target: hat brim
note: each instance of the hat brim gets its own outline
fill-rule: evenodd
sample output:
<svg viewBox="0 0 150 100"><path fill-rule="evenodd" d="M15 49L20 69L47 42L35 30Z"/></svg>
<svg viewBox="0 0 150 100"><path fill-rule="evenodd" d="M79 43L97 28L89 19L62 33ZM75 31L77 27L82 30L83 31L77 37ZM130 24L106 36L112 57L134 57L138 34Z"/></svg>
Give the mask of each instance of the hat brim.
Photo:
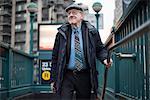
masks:
<svg viewBox="0 0 150 100"><path fill-rule="evenodd" d="M72 9L76 9L82 11L83 13L83 9L78 7L69 7L68 9L67 7L65 11L67 12Z"/></svg>

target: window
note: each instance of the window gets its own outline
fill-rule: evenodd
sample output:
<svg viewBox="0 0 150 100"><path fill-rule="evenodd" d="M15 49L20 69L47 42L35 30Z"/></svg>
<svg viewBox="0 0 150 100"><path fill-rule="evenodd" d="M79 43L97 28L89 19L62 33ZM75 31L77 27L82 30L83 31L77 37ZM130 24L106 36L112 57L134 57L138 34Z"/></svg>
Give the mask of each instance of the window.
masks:
<svg viewBox="0 0 150 100"><path fill-rule="evenodd" d="M22 30L26 30L26 24L24 22L21 26Z"/></svg>
<svg viewBox="0 0 150 100"><path fill-rule="evenodd" d="M19 19L19 22L21 18L21 14L16 14L16 21L18 21Z"/></svg>
<svg viewBox="0 0 150 100"><path fill-rule="evenodd" d="M0 13L2 11L2 7L0 7Z"/></svg>
<svg viewBox="0 0 150 100"><path fill-rule="evenodd" d="M3 26L0 26L0 31L3 30Z"/></svg>
<svg viewBox="0 0 150 100"><path fill-rule="evenodd" d="M18 8L15 10L20 11L25 9L25 5L23 4L19 5L18 4L16 8Z"/></svg>
<svg viewBox="0 0 150 100"><path fill-rule="evenodd" d="M47 0L42 0L42 4L43 6L47 6L48 2Z"/></svg>
<svg viewBox="0 0 150 100"><path fill-rule="evenodd" d="M16 44L15 48L21 50L25 50L25 45L21 43L20 44Z"/></svg>
<svg viewBox="0 0 150 100"><path fill-rule="evenodd" d="M26 14L24 13L20 13L22 14L16 14L16 18L18 21L23 20L27 19L26 18Z"/></svg>
<svg viewBox="0 0 150 100"><path fill-rule="evenodd" d="M22 15L24 16L24 18L28 17L25 15L27 14Z"/></svg>
<svg viewBox="0 0 150 100"><path fill-rule="evenodd" d="M15 27L16 30L21 30L22 31L26 30L26 24L24 23L20 24L17 24Z"/></svg>
<svg viewBox="0 0 150 100"><path fill-rule="evenodd" d="M10 37L8 36L3 36L3 41L7 43L10 43Z"/></svg>
<svg viewBox="0 0 150 100"><path fill-rule="evenodd" d="M16 31L17 30L20 30L21 29L21 25L19 24L15 26Z"/></svg>
<svg viewBox="0 0 150 100"><path fill-rule="evenodd" d="M16 49L20 49L22 48L18 45L16 45L15 47Z"/></svg>
<svg viewBox="0 0 150 100"><path fill-rule="evenodd" d="M16 17L21 17L21 14L17 14Z"/></svg>
<svg viewBox="0 0 150 100"><path fill-rule="evenodd" d="M21 11L21 5L18 6L18 11Z"/></svg>
<svg viewBox="0 0 150 100"><path fill-rule="evenodd" d="M42 17L43 21L47 21L49 17L48 13L49 15L48 10L49 9L42 9Z"/></svg>
<svg viewBox="0 0 150 100"><path fill-rule="evenodd" d="M3 16L0 16L0 22L4 21L3 20Z"/></svg>
<svg viewBox="0 0 150 100"><path fill-rule="evenodd" d="M15 39L16 37L15 42L25 42L26 36L27 35L23 33L23 35L21 32L20 34L16 34L15 37Z"/></svg>

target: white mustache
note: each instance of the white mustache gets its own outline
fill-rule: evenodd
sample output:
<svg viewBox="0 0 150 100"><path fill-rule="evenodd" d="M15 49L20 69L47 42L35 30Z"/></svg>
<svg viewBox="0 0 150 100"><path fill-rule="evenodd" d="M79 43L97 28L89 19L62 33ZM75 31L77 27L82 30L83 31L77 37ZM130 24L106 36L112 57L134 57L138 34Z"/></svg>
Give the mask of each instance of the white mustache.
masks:
<svg viewBox="0 0 150 100"><path fill-rule="evenodd" d="M70 16L69 19L72 18L77 18L74 16Z"/></svg>

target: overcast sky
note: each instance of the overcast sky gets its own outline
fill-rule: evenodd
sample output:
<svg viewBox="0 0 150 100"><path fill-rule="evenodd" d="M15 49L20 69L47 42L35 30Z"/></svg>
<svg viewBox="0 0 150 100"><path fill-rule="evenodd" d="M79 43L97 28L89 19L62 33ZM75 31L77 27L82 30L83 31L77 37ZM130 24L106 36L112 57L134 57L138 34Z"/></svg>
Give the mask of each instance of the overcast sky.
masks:
<svg viewBox="0 0 150 100"><path fill-rule="evenodd" d="M104 29L99 30L101 38L103 43L105 42L110 33L111 28L113 25L114 15L115 1L116 0L74 0L78 3L82 3L86 5L88 5L89 9L90 14L91 13L95 13L92 8L93 3L96 2L100 2L102 5L103 6L101 11L100 12L100 13L104 13L103 14L104 19L103 17L104 20Z"/></svg>

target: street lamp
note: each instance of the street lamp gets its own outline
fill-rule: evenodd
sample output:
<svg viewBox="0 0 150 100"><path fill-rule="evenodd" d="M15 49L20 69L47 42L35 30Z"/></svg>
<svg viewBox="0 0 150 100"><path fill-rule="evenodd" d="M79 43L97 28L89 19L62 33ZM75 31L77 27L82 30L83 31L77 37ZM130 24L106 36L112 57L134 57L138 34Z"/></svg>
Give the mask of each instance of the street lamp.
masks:
<svg viewBox="0 0 150 100"><path fill-rule="evenodd" d="M99 16L100 16L99 12L102 8L102 4L98 2L95 2L92 7L95 12L96 12L95 17L96 15L97 27L97 31L99 28Z"/></svg>
<svg viewBox="0 0 150 100"><path fill-rule="evenodd" d="M49 16L51 21L52 24L53 19L53 15L52 10L54 10L55 2L53 0L49 0L48 3L48 7L50 11L50 15L52 16Z"/></svg>
<svg viewBox="0 0 150 100"><path fill-rule="evenodd" d="M38 12L38 7L36 3L31 2L31 4L30 2L27 6L27 9L30 14L30 52L29 52L32 56L33 52L33 24L34 18L36 14L37 10Z"/></svg>

